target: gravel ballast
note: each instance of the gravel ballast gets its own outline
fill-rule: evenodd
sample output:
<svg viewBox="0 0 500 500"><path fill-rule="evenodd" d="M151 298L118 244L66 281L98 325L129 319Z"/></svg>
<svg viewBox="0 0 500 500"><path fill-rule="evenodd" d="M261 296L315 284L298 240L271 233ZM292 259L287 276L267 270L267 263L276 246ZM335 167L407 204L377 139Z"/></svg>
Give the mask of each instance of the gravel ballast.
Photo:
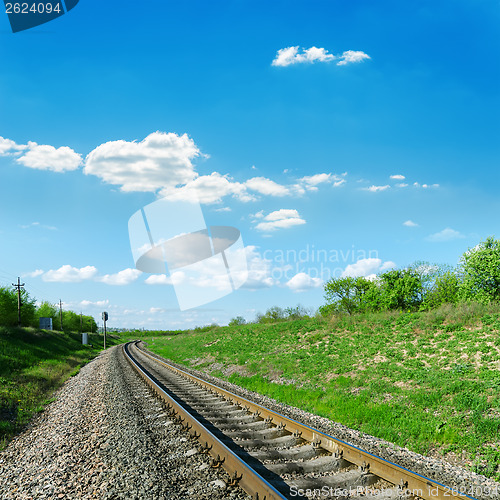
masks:
<svg viewBox="0 0 500 500"><path fill-rule="evenodd" d="M241 489L227 487L229 476L221 469L212 469L209 456L198 453L198 444L177 424L169 420L159 402L149 394L145 386L124 359L119 346L106 351L81 369L78 375L70 379L56 395L56 400L37 416L23 433L16 437L0 455L0 495L1 499L92 498L166 499L194 498L216 500L224 498L245 499L249 498Z"/></svg>

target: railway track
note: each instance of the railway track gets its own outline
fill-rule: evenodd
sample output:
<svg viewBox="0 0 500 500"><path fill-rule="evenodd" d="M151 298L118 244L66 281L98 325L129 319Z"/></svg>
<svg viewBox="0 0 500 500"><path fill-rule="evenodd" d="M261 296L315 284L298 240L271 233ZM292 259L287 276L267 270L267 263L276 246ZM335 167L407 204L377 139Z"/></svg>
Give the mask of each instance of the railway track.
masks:
<svg viewBox="0 0 500 500"><path fill-rule="evenodd" d="M138 342L131 342L123 346L124 354L133 367L143 378L153 392L163 401L166 411L181 424L200 444L200 450L213 456L213 467L224 467L232 479L231 485L237 485L258 500L318 497L349 500L386 499L400 500L412 498L430 500L476 500L472 497L411 471L264 407L185 372L139 349Z"/></svg>

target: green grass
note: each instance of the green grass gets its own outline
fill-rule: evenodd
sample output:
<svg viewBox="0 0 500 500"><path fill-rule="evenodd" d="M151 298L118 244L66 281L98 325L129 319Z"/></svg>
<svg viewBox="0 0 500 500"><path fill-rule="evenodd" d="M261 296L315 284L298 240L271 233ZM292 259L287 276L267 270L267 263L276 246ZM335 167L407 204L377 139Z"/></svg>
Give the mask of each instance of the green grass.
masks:
<svg viewBox="0 0 500 500"><path fill-rule="evenodd" d="M144 338L150 349L171 360L206 372L287 403L424 454L436 449L444 455L451 452L468 454L471 469L500 481L500 309L495 306L466 305L461 307L443 307L438 310L424 313L402 314L396 313L337 318L330 321L315 318L270 324L253 324L231 327L214 327L154 337L147 333Z"/></svg>
<svg viewBox="0 0 500 500"><path fill-rule="evenodd" d="M29 328L10 328L0 327L0 449L4 448L9 440L32 418L34 414L43 410L44 406L53 400L51 396L69 377L77 374L81 367L98 354L102 347L102 336L97 334L89 335L89 341L94 347L81 345L81 335L77 333L66 333L41 331ZM120 341L116 338L108 338L108 344L113 345Z"/></svg>

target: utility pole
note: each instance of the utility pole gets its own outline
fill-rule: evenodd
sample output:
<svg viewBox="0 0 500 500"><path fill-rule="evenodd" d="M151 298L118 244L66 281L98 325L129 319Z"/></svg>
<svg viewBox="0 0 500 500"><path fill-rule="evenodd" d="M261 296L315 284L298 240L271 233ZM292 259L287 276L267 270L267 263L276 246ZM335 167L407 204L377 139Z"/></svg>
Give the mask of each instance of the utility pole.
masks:
<svg viewBox="0 0 500 500"><path fill-rule="evenodd" d="M60 330L63 331L63 327L62 314L62 303L61 298L59 302L60 308Z"/></svg>
<svg viewBox="0 0 500 500"><path fill-rule="evenodd" d="M18 277L18 281L17 284L12 284L16 289L17 287L18 305L18 325L20 328L21 324L21 289L24 287L25 283L21 284L20 281L20 277Z"/></svg>

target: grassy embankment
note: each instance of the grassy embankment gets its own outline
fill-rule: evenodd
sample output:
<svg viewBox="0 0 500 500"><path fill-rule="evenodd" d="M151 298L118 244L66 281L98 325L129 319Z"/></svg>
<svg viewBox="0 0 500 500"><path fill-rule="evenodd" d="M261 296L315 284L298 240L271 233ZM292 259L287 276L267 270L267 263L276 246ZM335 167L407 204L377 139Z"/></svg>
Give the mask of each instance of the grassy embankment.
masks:
<svg viewBox="0 0 500 500"><path fill-rule="evenodd" d="M279 400L422 453L465 454L471 469L500 480L500 307L471 305L457 308L445 307L426 313L392 313L338 318L328 321L314 318L271 324L254 324L232 327L212 327L152 338L151 333L143 336L152 351L189 367L194 367Z"/></svg>
<svg viewBox="0 0 500 500"><path fill-rule="evenodd" d="M82 345L80 333L66 333L41 331L30 328L12 328L0 327L0 449L4 448L9 439L18 432L32 417L35 413L43 410L44 405L50 402L53 392L58 388L70 377L78 373L80 367L96 356L102 348L103 337L97 334L89 335L89 341L94 347ZM107 337L107 345L113 345L120 341L116 338Z"/></svg>

